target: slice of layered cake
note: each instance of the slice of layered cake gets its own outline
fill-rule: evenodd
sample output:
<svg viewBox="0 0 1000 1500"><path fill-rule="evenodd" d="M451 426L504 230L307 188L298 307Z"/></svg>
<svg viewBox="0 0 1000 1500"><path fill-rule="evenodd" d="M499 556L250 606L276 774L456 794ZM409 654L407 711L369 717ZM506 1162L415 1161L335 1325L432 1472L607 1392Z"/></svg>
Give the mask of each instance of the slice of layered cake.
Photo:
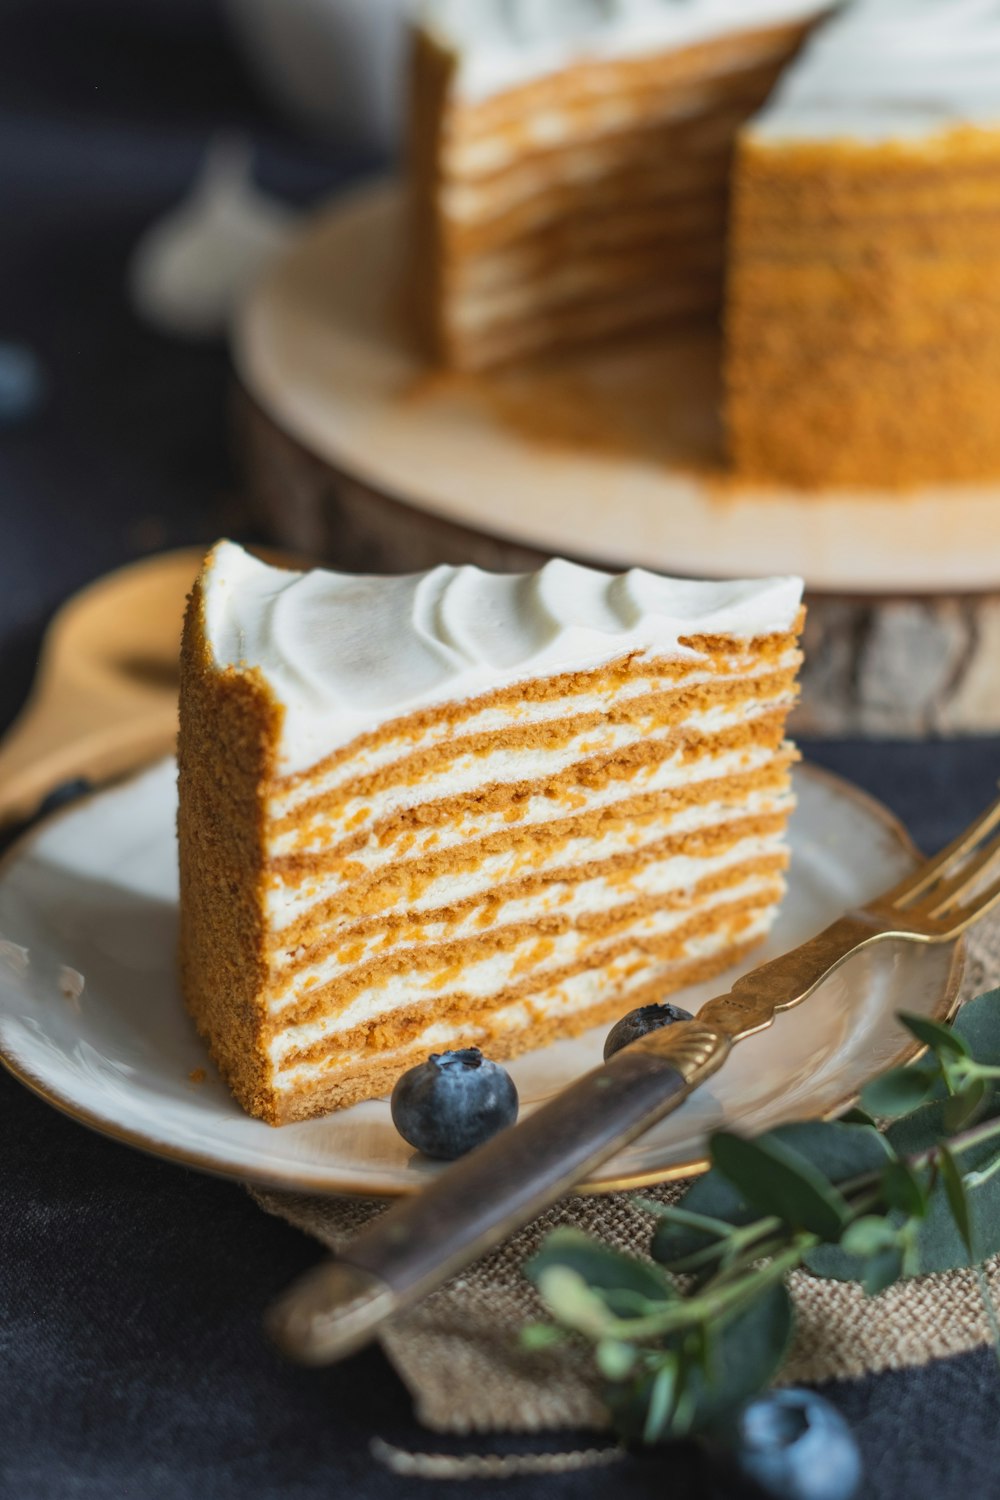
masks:
<svg viewBox="0 0 1000 1500"><path fill-rule="evenodd" d="M1000 11L994 4L907 0L855 0L817 30L741 143L736 165L726 332L729 435L734 468L744 477L808 486L847 484L893 486L1000 474Z"/></svg>
<svg viewBox="0 0 1000 1500"><path fill-rule="evenodd" d="M534 575L493 575L468 566L391 579L275 570L224 542L212 551L190 601L183 645L179 762L182 979L188 1006L240 1103L272 1124L296 1120L387 1092L399 1074L432 1051L479 1044L497 1059L616 1019L637 1005L714 974L747 952L768 931L782 893L792 749L783 732L795 691L801 586L795 578L710 583L667 579L639 570L615 576L555 560Z"/></svg>
<svg viewBox="0 0 1000 1500"><path fill-rule="evenodd" d="M718 308L721 299L731 156L736 130L764 101L781 69L830 0L423 0L415 36L408 140L410 219L408 258L413 313L427 351L439 364L470 369Z"/></svg>

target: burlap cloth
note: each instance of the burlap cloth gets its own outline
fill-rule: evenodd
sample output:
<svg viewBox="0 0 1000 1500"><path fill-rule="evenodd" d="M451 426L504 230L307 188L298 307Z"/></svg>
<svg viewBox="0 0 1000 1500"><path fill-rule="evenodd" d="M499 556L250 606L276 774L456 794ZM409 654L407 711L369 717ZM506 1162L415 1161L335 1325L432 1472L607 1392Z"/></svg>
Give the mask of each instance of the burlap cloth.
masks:
<svg viewBox="0 0 1000 1500"><path fill-rule="evenodd" d="M624 1194L567 1199L425 1301L417 1310L385 1327L381 1344L413 1396L419 1420L432 1429L453 1432L521 1431L608 1425L585 1352L571 1344L529 1354L518 1346L519 1327L544 1314L534 1291L522 1273L522 1265L555 1225L573 1225L622 1250L646 1254L652 1223ZM789 1381L814 1381L919 1365L988 1343L990 1338L974 1273L958 1272L913 1279L869 1300L858 1286L795 1274L790 1280L797 1311L797 1336L782 1378ZM259 1206L311 1234L331 1249L338 1249L386 1206L382 1201L309 1197L254 1189ZM969 998L1000 982L1000 918L981 924L970 940L962 997ZM1000 1298L999 1256L985 1268L995 1298ZM684 1183L646 1192L672 1202L683 1193Z"/></svg>

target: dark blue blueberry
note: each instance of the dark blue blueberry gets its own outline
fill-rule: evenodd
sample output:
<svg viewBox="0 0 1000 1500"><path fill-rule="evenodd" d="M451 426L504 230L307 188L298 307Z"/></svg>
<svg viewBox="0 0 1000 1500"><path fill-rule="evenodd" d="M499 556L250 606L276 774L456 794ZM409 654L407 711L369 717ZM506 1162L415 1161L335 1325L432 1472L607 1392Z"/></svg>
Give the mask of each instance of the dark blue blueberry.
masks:
<svg viewBox="0 0 1000 1500"><path fill-rule="evenodd" d="M603 1055L606 1062L617 1051L653 1031L680 1021L693 1019L692 1014L680 1007L665 1003L653 1003L634 1010L618 1021L609 1033L605 1042Z"/></svg>
<svg viewBox="0 0 1000 1500"><path fill-rule="evenodd" d="M36 354L26 346L0 341L0 425L14 425L31 417L41 406L45 397L46 380L42 365Z"/></svg>
<svg viewBox="0 0 1000 1500"><path fill-rule="evenodd" d="M849 1500L858 1493L862 1474L861 1458L855 1439L840 1413L825 1399L811 1391L783 1388L755 1398L742 1407L725 1442L725 1470L738 1484L737 1494L776 1500ZM727 1485L727 1494L735 1493Z"/></svg>
<svg viewBox="0 0 1000 1500"><path fill-rule="evenodd" d="M430 1055L427 1061L408 1070L398 1079L391 1097L391 1116L398 1131L408 1143L429 1157L452 1160L468 1152L517 1120L519 1095L510 1076L503 1067L484 1058L479 1048L470 1048Z"/></svg>

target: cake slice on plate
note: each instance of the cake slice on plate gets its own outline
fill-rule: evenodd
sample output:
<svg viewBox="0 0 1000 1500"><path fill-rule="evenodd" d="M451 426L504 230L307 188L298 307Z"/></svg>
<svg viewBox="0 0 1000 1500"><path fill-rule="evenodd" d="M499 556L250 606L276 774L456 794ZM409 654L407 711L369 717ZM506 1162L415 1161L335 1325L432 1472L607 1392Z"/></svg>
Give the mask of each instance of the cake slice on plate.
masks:
<svg viewBox="0 0 1000 1500"><path fill-rule="evenodd" d="M798 668L801 582L788 578L714 583L674 580L638 570L615 576L556 560L532 575L494 575L469 566L389 579L275 570L226 541L211 552L189 603L182 653L180 763L181 966L185 999L233 1093L248 1111L278 1125L386 1093L400 1073L435 1050L478 1044L498 1059L585 1029L724 969L767 933L782 893L792 748L783 735Z"/></svg>

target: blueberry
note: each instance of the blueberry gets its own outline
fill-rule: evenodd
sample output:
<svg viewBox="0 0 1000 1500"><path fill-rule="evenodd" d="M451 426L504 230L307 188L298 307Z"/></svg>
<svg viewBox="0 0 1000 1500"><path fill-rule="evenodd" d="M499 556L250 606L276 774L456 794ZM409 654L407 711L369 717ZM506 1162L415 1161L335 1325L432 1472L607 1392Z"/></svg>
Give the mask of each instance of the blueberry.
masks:
<svg viewBox="0 0 1000 1500"><path fill-rule="evenodd" d="M398 1131L408 1143L428 1156L449 1161L463 1155L517 1120L518 1094L510 1075L499 1064L485 1059L477 1047L429 1055L427 1061L408 1070L397 1081L391 1097L391 1116Z"/></svg>
<svg viewBox="0 0 1000 1500"><path fill-rule="evenodd" d="M740 1484L739 1494L776 1500L850 1500L859 1490L862 1471L859 1449L843 1417L828 1401L811 1391L784 1388L755 1398L742 1407L726 1440L724 1455L726 1473Z"/></svg>
<svg viewBox="0 0 1000 1500"><path fill-rule="evenodd" d="M654 1003L633 1010L615 1024L605 1042L603 1057L606 1062L617 1051L653 1031L676 1022L693 1019L692 1014L680 1007L665 1003Z"/></svg>

